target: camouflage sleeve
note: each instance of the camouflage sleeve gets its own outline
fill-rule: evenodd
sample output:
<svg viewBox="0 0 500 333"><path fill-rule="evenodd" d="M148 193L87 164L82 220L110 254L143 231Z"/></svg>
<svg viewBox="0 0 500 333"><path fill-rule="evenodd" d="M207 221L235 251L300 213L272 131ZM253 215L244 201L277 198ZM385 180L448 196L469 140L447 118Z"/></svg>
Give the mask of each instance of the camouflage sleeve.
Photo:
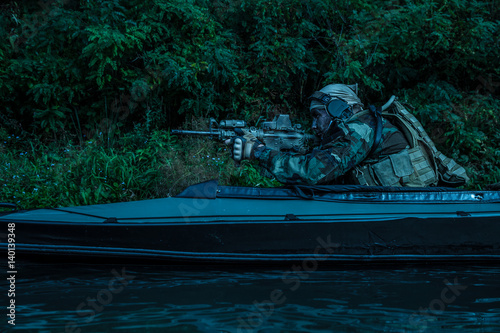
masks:
<svg viewBox="0 0 500 333"><path fill-rule="evenodd" d="M267 169L275 176L278 181L288 184L306 184L310 185L319 184L326 184L330 183L337 178L343 175L366 158L370 151L374 140L374 131L368 124L358 121L354 121L343 125L341 128L345 135L323 145L318 149L314 149L310 154L282 153L276 150L266 149L259 158L260 165Z"/></svg>

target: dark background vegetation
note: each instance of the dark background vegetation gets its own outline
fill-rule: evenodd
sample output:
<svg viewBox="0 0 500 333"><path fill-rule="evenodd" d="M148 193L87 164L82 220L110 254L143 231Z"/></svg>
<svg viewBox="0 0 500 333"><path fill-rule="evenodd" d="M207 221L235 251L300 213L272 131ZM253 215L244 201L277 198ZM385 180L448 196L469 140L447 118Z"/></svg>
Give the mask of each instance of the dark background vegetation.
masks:
<svg viewBox="0 0 500 333"><path fill-rule="evenodd" d="M144 199L172 195L187 185L212 178L220 178L221 183L251 186L273 186L279 183L261 177L255 165L248 163L236 169L222 145L204 140L175 138L169 134L169 129L182 127L204 128L208 118L242 118L252 123L288 112L295 121L308 125L307 96L328 83L359 83L363 102L381 105L393 94L414 106L414 112L443 152L465 166L472 179L470 188L481 189L487 184L500 181L500 40L500 7L498 1L443 0L439 1L331 1L193 0L11 1L0 6L0 96L2 103L0 117L0 201L18 202L22 207L61 206Z"/></svg>

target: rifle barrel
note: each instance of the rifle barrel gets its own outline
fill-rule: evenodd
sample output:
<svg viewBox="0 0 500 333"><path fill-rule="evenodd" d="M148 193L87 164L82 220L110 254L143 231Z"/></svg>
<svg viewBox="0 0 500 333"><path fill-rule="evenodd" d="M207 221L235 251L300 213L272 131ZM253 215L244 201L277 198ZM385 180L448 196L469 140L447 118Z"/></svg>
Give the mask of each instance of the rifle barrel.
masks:
<svg viewBox="0 0 500 333"><path fill-rule="evenodd" d="M211 136L219 134L217 133L205 131L200 131L182 130L172 130L171 132L172 134L183 135L192 135Z"/></svg>

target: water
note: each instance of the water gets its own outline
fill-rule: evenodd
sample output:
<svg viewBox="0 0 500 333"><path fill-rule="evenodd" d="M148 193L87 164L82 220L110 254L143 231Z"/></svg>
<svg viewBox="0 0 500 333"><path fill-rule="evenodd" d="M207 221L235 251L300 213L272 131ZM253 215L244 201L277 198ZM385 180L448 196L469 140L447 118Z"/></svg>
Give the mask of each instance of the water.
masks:
<svg viewBox="0 0 500 333"><path fill-rule="evenodd" d="M172 266L45 265L26 263L19 265L16 284L16 330L27 332L255 332L263 333L329 332L500 332L500 290L499 285L500 267L418 267L349 269L343 268L286 274L292 267L283 267L275 270L250 268L237 270L199 266L196 270Z"/></svg>

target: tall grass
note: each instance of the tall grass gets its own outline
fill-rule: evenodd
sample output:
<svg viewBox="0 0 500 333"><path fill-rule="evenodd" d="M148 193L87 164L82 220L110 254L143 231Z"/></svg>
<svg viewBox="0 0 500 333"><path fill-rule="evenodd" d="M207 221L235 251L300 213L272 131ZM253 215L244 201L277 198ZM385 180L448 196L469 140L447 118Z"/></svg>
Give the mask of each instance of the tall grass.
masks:
<svg viewBox="0 0 500 333"><path fill-rule="evenodd" d="M146 135L140 128L115 139L113 147L107 148L107 138L100 136L81 145L74 145L71 141L46 145L35 140L27 142L0 129L0 202L12 202L24 209L47 207L75 206L128 201L174 196L188 186L200 182L217 178L222 185L236 184L246 186L270 186L280 184L261 177L254 164L246 162L238 169L229 156L228 149L222 144L199 138L177 138L169 135L167 131L155 131Z"/></svg>

